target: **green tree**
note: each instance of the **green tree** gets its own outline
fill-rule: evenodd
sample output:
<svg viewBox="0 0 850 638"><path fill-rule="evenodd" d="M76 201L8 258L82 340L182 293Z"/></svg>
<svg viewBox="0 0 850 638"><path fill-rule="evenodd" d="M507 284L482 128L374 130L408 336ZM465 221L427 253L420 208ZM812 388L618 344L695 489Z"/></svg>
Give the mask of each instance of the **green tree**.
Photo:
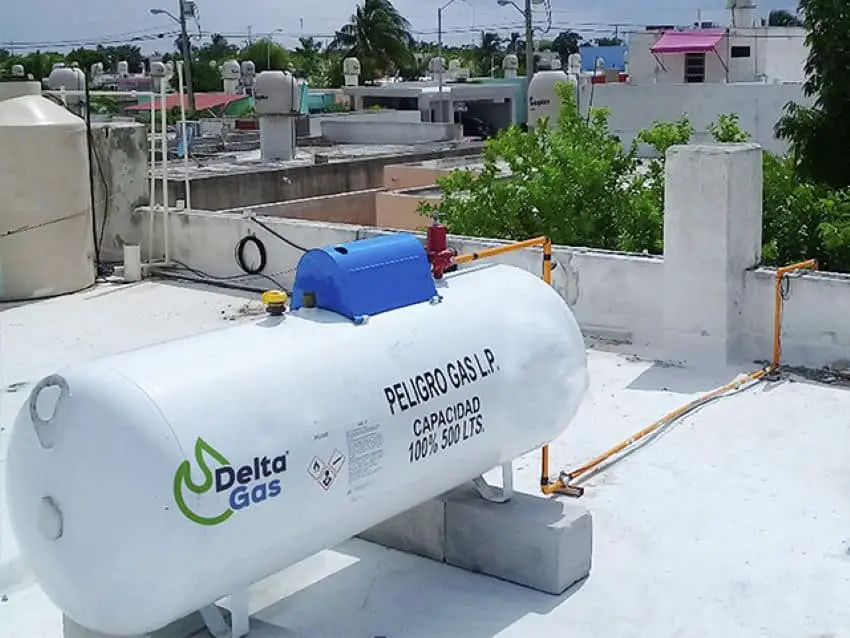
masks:
<svg viewBox="0 0 850 638"><path fill-rule="evenodd" d="M294 54L296 68L300 71L310 80L315 80L321 69L321 52L322 46L320 42L312 37L300 37L298 46L296 48Z"/></svg>
<svg viewBox="0 0 850 638"><path fill-rule="evenodd" d="M570 55L578 52L581 39L579 35L572 31L562 31L557 35L552 44L551 50L558 54L565 67L569 56Z"/></svg>
<svg viewBox="0 0 850 638"><path fill-rule="evenodd" d="M251 60L255 63L257 73L267 70L289 70L292 66L292 60L289 52L285 48L269 39L259 39L248 45L239 52L239 61Z"/></svg>
<svg viewBox="0 0 850 638"><path fill-rule="evenodd" d="M557 126L547 127L542 123L526 134L514 126L486 141L483 170L479 173L456 171L438 181L444 193L439 206L421 205L421 212L428 216L439 210L451 232L468 235L520 239L547 233L558 244L614 249L661 251L661 213L644 178L637 175L638 163L635 144L627 151L608 129L608 113L603 109L592 109L588 118L577 113L573 86L565 83L557 87L562 106Z"/></svg>
<svg viewBox="0 0 850 638"><path fill-rule="evenodd" d="M800 7L808 33L806 39L809 52L805 67L807 78L802 89L805 95L814 98L814 105L810 108L794 103L787 105L785 114L776 125L777 136L788 141L800 175L817 182L822 182L836 189L850 185L850 175L846 163L846 153L850 145L850 84L846 80L847 70L850 66L850 49L846 45L846 37L850 29L850 15L843 3L837 3L832 0L800 0Z"/></svg>
<svg viewBox="0 0 850 638"><path fill-rule="evenodd" d="M330 52L359 58L362 67L364 78L370 79L391 73L412 63L412 53L414 42L410 32L410 24L399 12L389 0L363 0L362 4L357 6L348 23L339 28L328 48Z"/></svg>
<svg viewBox="0 0 850 638"><path fill-rule="evenodd" d="M781 9L777 10L771 10L767 19L768 26L781 27L796 27L803 26L803 22L795 15L789 11Z"/></svg>

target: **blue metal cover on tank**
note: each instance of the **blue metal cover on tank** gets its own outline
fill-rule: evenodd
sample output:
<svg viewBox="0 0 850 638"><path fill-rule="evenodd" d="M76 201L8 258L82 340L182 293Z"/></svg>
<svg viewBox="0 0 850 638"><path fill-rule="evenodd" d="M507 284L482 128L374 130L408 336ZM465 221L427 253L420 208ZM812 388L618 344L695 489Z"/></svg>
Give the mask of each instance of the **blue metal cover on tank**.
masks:
<svg viewBox="0 0 850 638"><path fill-rule="evenodd" d="M316 307L335 312L356 321L368 316L431 300L438 295L423 243L411 233L397 233L311 250L304 254L298 264L293 288L291 310L306 307Z"/></svg>

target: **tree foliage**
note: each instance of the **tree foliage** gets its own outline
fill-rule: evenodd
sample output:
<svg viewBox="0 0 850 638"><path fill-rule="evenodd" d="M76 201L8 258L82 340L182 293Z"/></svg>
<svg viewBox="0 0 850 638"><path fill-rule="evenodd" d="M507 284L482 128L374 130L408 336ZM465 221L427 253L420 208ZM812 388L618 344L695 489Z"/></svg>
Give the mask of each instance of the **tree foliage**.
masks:
<svg viewBox="0 0 850 638"><path fill-rule="evenodd" d="M330 52L359 58L365 77L375 76L393 72L412 63L412 46L414 41L410 31L412 26L401 14L389 0L363 0L362 4L357 6L348 23L341 27L328 47Z"/></svg>
<svg viewBox="0 0 850 638"><path fill-rule="evenodd" d="M845 3L832 0L800 0L800 10L807 33L806 42L809 51L805 67L807 78L804 84L804 95L814 98L814 105L810 108L794 103L787 105L785 114L777 124L776 131L778 136L789 141L795 163L800 175L811 180L824 183L835 189L850 186L850 173L846 160L850 139L850 86L846 79L847 70L850 66L850 48L846 46L847 34L850 30L850 14Z"/></svg>
<svg viewBox="0 0 850 638"><path fill-rule="evenodd" d="M439 206L423 204L420 209L425 216L440 214L452 233L518 240L546 234L559 244L634 252L661 253L663 248L664 157L670 146L689 143L695 130L686 116L674 122L658 122L640 133L628 149L609 130L606 110L593 109L588 117L579 116L570 84L557 87L563 104L557 126L548 129L542 122L528 134L511 127L486 143L483 170L477 173L460 169L439 180L444 196ZM850 190L837 190L796 177L794 159L764 152L764 196L763 262L772 266L816 257L824 269L850 273ZM722 114L707 129L716 143L739 143L749 140L749 134L740 127L736 114ZM658 157L641 162L636 154L637 141L651 145Z"/></svg>
<svg viewBox="0 0 850 638"><path fill-rule="evenodd" d="M796 27L803 26L802 20L791 12L783 9L779 9L770 11L767 22L768 26L779 27Z"/></svg>

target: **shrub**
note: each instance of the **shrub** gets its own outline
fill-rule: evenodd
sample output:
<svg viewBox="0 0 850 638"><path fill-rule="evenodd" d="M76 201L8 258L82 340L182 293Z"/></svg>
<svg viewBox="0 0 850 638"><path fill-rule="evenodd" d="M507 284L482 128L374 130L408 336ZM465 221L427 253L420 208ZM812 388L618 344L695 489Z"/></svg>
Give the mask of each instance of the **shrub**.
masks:
<svg viewBox="0 0 850 638"><path fill-rule="evenodd" d="M689 143L695 130L685 115L676 122L659 122L640 132L628 150L608 129L608 111L593 108L585 118L578 113L573 86L566 84L555 87L562 102L557 127L547 128L544 121L527 133L513 126L485 143L483 170L479 174L460 169L438 180L444 194L439 206L422 203L420 212L431 217L438 209L451 233L517 240L546 234L557 244L636 252L661 253L663 246L664 156L671 146ZM797 178L793 159L764 152L764 197L763 263L774 266L810 258L818 258L821 268L850 273L850 190L838 191ZM716 143L740 143L751 139L734 114L722 114L707 129ZM639 141L652 147L658 157L642 162L638 160L636 149Z"/></svg>

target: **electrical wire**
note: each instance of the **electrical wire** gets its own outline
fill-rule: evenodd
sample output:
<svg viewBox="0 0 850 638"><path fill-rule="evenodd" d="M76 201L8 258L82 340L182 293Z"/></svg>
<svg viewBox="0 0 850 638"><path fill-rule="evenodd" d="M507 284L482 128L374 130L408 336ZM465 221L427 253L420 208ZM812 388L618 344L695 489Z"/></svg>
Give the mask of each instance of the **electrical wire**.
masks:
<svg viewBox="0 0 850 638"><path fill-rule="evenodd" d="M164 267L153 268L153 274L167 278L169 277L184 280L194 281L197 283L201 283L254 292L264 292L268 289L233 282L252 277L259 277L268 281L278 290L289 292L281 283L271 276L260 273L249 275L245 274L224 276L215 276L200 269L189 265L179 260L171 258L170 261L195 276L182 275Z"/></svg>
<svg viewBox="0 0 850 638"><path fill-rule="evenodd" d="M308 252L308 249L288 239L263 222L256 218L256 216L249 217L249 219L278 239L282 241L291 247L304 253Z"/></svg>

